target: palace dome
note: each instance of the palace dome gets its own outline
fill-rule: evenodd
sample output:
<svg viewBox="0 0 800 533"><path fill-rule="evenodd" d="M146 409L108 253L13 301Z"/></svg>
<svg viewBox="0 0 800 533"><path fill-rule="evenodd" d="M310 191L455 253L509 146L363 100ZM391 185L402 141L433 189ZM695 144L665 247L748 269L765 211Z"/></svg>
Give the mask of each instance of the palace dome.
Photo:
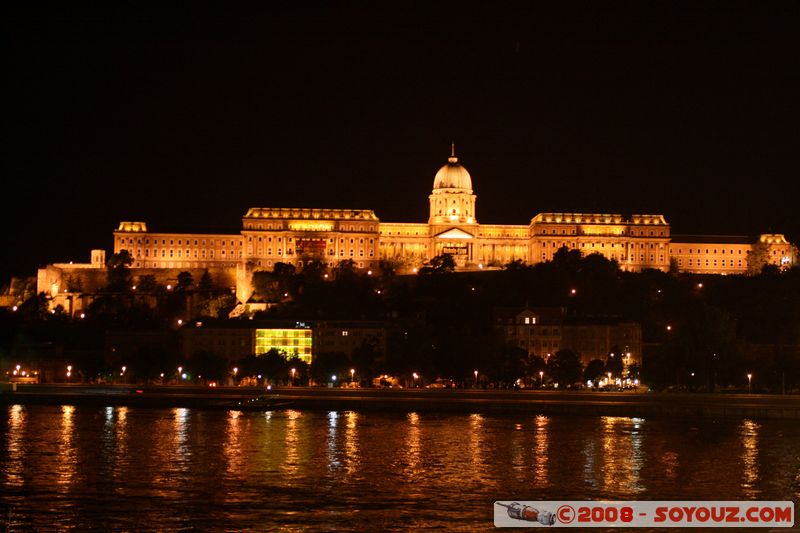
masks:
<svg viewBox="0 0 800 533"><path fill-rule="evenodd" d="M448 163L440 168L435 177L433 187L434 191L438 189L461 189L472 190L471 176L465 168L458 163L458 158L452 153L448 159Z"/></svg>

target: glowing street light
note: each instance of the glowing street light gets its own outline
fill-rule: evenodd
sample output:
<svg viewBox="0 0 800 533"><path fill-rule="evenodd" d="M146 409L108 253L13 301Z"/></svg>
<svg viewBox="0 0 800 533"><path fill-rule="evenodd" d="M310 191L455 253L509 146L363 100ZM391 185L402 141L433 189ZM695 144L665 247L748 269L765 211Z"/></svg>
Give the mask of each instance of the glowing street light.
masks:
<svg viewBox="0 0 800 533"><path fill-rule="evenodd" d="M543 387L543 371L539 371L540 381L540 387Z"/></svg>
<svg viewBox="0 0 800 533"><path fill-rule="evenodd" d="M69 378L71 377L72 369L72 365L67 365L67 368L66 377Z"/></svg>
<svg viewBox="0 0 800 533"><path fill-rule="evenodd" d="M415 371L412 375L412 383L415 388L416 386L416 381L419 377L419 376Z"/></svg>
<svg viewBox="0 0 800 533"><path fill-rule="evenodd" d="M672 326L671 325L667 325L666 328L667 331L671 331L672 330Z"/></svg>
<svg viewBox="0 0 800 533"><path fill-rule="evenodd" d="M296 368L291 368L290 373L291 371L292 381L292 386L294 386L295 382L295 380Z"/></svg>
<svg viewBox="0 0 800 533"><path fill-rule="evenodd" d="M353 383L353 381L355 369L351 368L350 371L351 379L351 383Z"/></svg>
<svg viewBox="0 0 800 533"><path fill-rule="evenodd" d="M748 393L751 393L751 390L752 374L750 373L747 374L748 382Z"/></svg>
<svg viewBox="0 0 800 533"><path fill-rule="evenodd" d="M477 388L478 378L478 370L474 370L475 381L475 385Z"/></svg>

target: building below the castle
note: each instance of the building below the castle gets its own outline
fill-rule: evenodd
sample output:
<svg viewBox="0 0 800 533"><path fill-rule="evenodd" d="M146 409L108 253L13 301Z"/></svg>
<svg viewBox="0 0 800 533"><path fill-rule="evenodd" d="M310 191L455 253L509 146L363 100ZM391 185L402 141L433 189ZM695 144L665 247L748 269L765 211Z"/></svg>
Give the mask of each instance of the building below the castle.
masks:
<svg viewBox="0 0 800 533"><path fill-rule="evenodd" d="M351 259L359 269L378 269L383 261L391 262L398 271L414 272L437 255L451 254L460 270L494 269L516 260L531 264L551 260L558 249L565 247L587 254L597 253L617 262L622 270L637 272L646 269L668 270L672 267L684 272L703 274L742 274L748 271L748 263L758 257L760 262L786 267L797 263L797 250L780 233L754 236L673 235L663 214L539 213L526 225L479 224L472 178L453 152L436 174L429 199L429 220L417 223L382 222L371 209L251 208L243 215L241 232L231 234L152 232L145 222L121 222L113 234L113 253L126 250L132 255L134 277L150 274L161 280L175 279L180 271L190 271L197 280L204 270L210 272L216 283L233 289L242 304L252 296L252 274L258 270L272 270L277 263L288 263L300 268L309 261L322 261L329 264ZM38 291L57 299L77 298L98 282L99 270L104 269L105 251L93 250L90 264L52 264L38 271ZM78 310L73 299L67 302L73 312Z"/></svg>

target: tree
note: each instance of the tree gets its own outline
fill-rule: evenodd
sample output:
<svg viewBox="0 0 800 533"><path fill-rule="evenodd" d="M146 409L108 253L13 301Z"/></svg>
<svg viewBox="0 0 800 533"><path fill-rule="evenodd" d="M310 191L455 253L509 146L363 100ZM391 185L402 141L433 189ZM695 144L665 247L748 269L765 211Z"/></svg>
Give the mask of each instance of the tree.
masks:
<svg viewBox="0 0 800 533"><path fill-rule="evenodd" d="M184 292L188 290L192 286L193 282L193 278L190 272L184 271L178 274L177 280L176 291L180 292Z"/></svg>
<svg viewBox="0 0 800 533"><path fill-rule="evenodd" d="M156 279L154 275L143 275L139 277L137 284L137 290L146 293L153 292L157 289L157 284Z"/></svg>
<svg viewBox="0 0 800 533"><path fill-rule="evenodd" d="M555 253L552 260L553 266L566 273L576 273L580 269L582 257L580 250L575 249L571 249L565 246L561 246Z"/></svg>
<svg viewBox="0 0 800 533"><path fill-rule="evenodd" d="M371 376L378 373L378 367L379 359L383 354L374 340L368 339L364 339L359 345L354 348L351 357L353 365L357 370L360 376Z"/></svg>
<svg viewBox="0 0 800 533"><path fill-rule="evenodd" d="M669 268L668 273L672 275L677 275L680 271L679 263L678 262L677 258L673 257L671 257L669 263Z"/></svg>
<svg viewBox="0 0 800 533"><path fill-rule="evenodd" d="M318 282L322 280L327 269L327 266L325 262L313 259L307 259L302 270L302 276L305 283Z"/></svg>
<svg viewBox="0 0 800 533"><path fill-rule="evenodd" d="M213 281L210 274L209 274L208 270L204 270L199 282L198 287L199 293L205 297L209 297L213 290Z"/></svg>
<svg viewBox="0 0 800 533"><path fill-rule="evenodd" d="M435 257L431 259L430 264L434 274L443 273L447 273L455 271L455 262L451 254L446 253Z"/></svg>
<svg viewBox="0 0 800 533"><path fill-rule="evenodd" d="M582 365L579 357L577 353L568 349L562 349L551 356L548 362L549 372L555 382L557 382L563 386L568 387L577 382L581 379L582 371Z"/></svg>
<svg viewBox="0 0 800 533"><path fill-rule="evenodd" d="M289 364L285 352L281 351L276 348L272 348L264 354L256 355L251 355L241 360L238 365L239 369L239 376L244 377L255 377L260 375L264 379L275 381L285 381L289 379Z"/></svg>
<svg viewBox="0 0 800 533"><path fill-rule="evenodd" d="M349 280L355 277L357 272L356 265L355 261L351 259L346 259L338 262L333 270L334 276L335 279L344 281Z"/></svg>
<svg viewBox="0 0 800 533"><path fill-rule="evenodd" d="M346 355L341 352L322 352L316 356L311 365L310 369L310 373L315 382L318 384L331 382L334 375L339 379L344 375L348 373L350 363Z"/></svg>
<svg viewBox="0 0 800 533"><path fill-rule="evenodd" d="M132 279L129 266L133 263L133 259L128 250L123 249L118 253L112 254L107 261L107 290L110 292L122 293L129 292L132 285Z"/></svg>
<svg viewBox="0 0 800 533"><path fill-rule="evenodd" d="M504 265L505 270L514 272L527 270L530 268L523 259L516 259Z"/></svg>
<svg viewBox="0 0 800 533"><path fill-rule="evenodd" d="M294 355L286 361L286 366L289 370L287 375L288 379L294 379L292 385L306 383L309 376L309 365L298 356ZM294 374L290 371L293 369L295 370Z"/></svg>
<svg viewBox="0 0 800 533"><path fill-rule="evenodd" d="M600 359L592 359L589 363L584 370L583 376L584 382L589 380L596 381L600 377L604 375L605 371L605 366L604 362Z"/></svg>
<svg viewBox="0 0 800 533"><path fill-rule="evenodd" d="M769 246L767 243L759 241L751 246L751 250L748 251L746 258L747 263L746 274L752 276L757 275L761 273L763 268L769 261Z"/></svg>
<svg viewBox="0 0 800 533"><path fill-rule="evenodd" d="M417 273L421 275L452 273L455 269L455 262L451 254L443 254L434 257L424 266Z"/></svg>
<svg viewBox="0 0 800 533"><path fill-rule="evenodd" d="M608 355L606 359L604 371L606 374L610 372L614 376L621 376L624 369L623 359L622 354L618 347L612 347L612 351Z"/></svg>
<svg viewBox="0 0 800 533"><path fill-rule="evenodd" d="M220 381L224 379L228 372L228 364L224 357L214 352L208 351L197 351L191 355L186 364L188 370L191 371L195 378L210 380Z"/></svg>
<svg viewBox="0 0 800 533"><path fill-rule="evenodd" d="M489 352L489 368L486 373L490 380L499 382L502 384L509 384L513 383L518 379L524 378L530 370L529 363L530 360L527 351L511 343L503 343L492 346Z"/></svg>

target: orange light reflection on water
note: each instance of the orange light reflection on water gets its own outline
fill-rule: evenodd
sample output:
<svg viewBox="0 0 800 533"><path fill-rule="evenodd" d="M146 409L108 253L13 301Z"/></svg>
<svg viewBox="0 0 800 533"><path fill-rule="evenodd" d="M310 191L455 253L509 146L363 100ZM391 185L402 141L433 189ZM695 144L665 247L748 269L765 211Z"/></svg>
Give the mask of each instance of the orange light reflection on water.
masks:
<svg viewBox="0 0 800 533"><path fill-rule="evenodd" d="M349 410L345 415L346 423L344 439L344 445L345 465L347 474L351 475L355 473L360 465L360 460L358 434L358 413Z"/></svg>
<svg viewBox="0 0 800 533"><path fill-rule="evenodd" d="M740 436L742 447L741 459L742 469L742 487L744 492L744 496L755 499L759 496L760 490L756 487L759 480L759 466L758 462L759 446L759 438L760 424L750 419L744 419L740 429Z"/></svg>
<svg viewBox="0 0 800 533"><path fill-rule="evenodd" d="M282 469L286 475L291 476L295 475L298 471L299 467L299 455L298 451L299 439L299 427L298 429L299 419L303 416L300 411L291 409L286 411L286 425L285 440L286 458L282 465Z"/></svg>
<svg viewBox="0 0 800 533"><path fill-rule="evenodd" d="M24 481L22 474L25 458L25 449L24 445L25 441L26 411L22 405L13 405L9 407L8 430L8 440L7 451L9 464L6 470L6 484L13 487L19 487L23 485Z"/></svg>
<svg viewBox="0 0 800 533"><path fill-rule="evenodd" d="M412 412L407 414L408 427L405 434L404 453L405 473L408 478L413 479L417 478L422 472L420 465L421 446L420 429L420 418L417 412Z"/></svg>
<svg viewBox="0 0 800 533"><path fill-rule="evenodd" d="M68 490L75 480L77 468L78 455L74 442L74 415L75 407L70 405L64 405L61 409L61 417L60 436L58 450L58 462L54 479L56 484L60 490L64 491Z"/></svg>

